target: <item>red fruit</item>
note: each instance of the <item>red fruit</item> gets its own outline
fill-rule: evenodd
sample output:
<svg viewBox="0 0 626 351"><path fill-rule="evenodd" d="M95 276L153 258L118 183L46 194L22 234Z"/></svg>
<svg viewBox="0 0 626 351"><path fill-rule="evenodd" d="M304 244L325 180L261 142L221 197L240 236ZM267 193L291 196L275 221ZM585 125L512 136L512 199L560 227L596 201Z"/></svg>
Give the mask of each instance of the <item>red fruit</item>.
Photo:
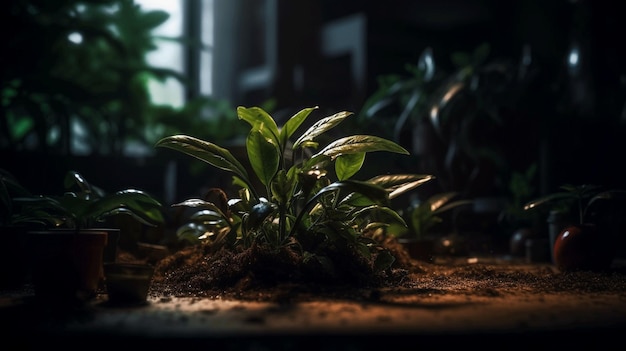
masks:
<svg viewBox="0 0 626 351"><path fill-rule="evenodd" d="M590 270L596 271L608 269L612 263L614 255L614 247L612 239L598 230L597 225L588 224L576 224L565 227L557 237L554 246L554 257L556 266L563 271Z"/></svg>

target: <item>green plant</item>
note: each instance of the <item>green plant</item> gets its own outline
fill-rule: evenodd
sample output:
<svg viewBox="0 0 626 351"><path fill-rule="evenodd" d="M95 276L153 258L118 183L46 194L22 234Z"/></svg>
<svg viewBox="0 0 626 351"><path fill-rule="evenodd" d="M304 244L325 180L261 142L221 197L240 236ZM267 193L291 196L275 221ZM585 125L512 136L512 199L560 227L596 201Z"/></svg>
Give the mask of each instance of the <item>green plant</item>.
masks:
<svg viewBox="0 0 626 351"><path fill-rule="evenodd" d="M524 210L532 210L544 206L548 206L552 209L563 213L567 215L572 215L576 223L583 224L594 219L590 217L597 215L593 205L602 200L626 199L626 191L619 189L611 189L607 190L600 186L591 184L573 185L566 184L560 187L561 191L546 195L528 202L523 206Z"/></svg>
<svg viewBox="0 0 626 351"><path fill-rule="evenodd" d="M148 80L164 81L171 78L187 85L186 77L175 70L151 65L146 60L147 54L157 48L158 40L179 41L186 45L197 45L190 40L157 37L151 32L167 21L169 13L158 10L147 11L132 0L68 0L54 3L38 0L11 1L2 15L2 22L15 30L5 46L11 54L0 58L0 149L48 151L67 155L77 152L99 154L123 154L130 144L152 145L151 133L169 122L175 124L198 104L214 107L204 99L192 100L180 109L153 104L148 88ZM77 144L81 149L75 150Z"/></svg>
<svg viewBox="0 0 626 351"><path fill-rule="evenodd" d="M452 70L447 70L435 60L435 56L430 48L425 49L416 65L407 65L410 75L388 75L379 77L379 87L367 100L359 116L364 123L393 136L393 140L406 147L410 144L413 155L417 158L420 172L437 175L437 181L442 191L460 192L464 197L471 198L496 196L501 195L507 190L503 187L513 171L526 168L532 160L525 155L531 155L537 138L533 111L527 112L531 104L527 102L528 86L534 76L525 61L518 65L503 58L491 58L491 45L483 43L470 52L454 52L450 58ZM520 148L529 151L522 155L516 154Z"/></svg>
<svg viewBox="0 0 626 351"><path fill-rule="evenodd" d="M19 212L14 221L18 223L37 223L49 227L60 227L80 229L90 228L109 217L115 215L129 215L145 225L156 226L165 222L162 211L162 204L147 193L136 189L128 189L117 191L113 193L106 193L100 188L91 184L79 173L75 171L68 171L65 177L64 184L66 192L60 196L49 195L27 196L19 196L14 198L15 203L20 206Z"/></svg>
<svg viewBox="0 0 626 351"><path fill-rule="evenodd" d="M390 206L390 200L433 178L429 175L402 174L377 176L365 181L351 179L361 168L368 152L382 151L408 155L406 150L390 140L370 135L351 135L332 141L316 152L323 135L353 114L345 111L320 119L293 141L299 127L317 107L305 108L295 114L280 128L269 114L260 107L237 107L238 117L250 125L245 144L250 166L256 178L250 175L247 168L226 149L211 142L185 135L175 135L164 138L155 145L184 153L233 174L233 184L239 188L239 198L227 199L225 192L216 189L217 201L211 202L204 199L189 199L174 205L201 209L193 216L192 223L180 229L179 235L208 239L217 248L226 247L233 250L250 248L260 245L276 251L286 248L295 248L305 261L315 261L332 272L333 258L336 251L369 259L374 257L376 270L390 268L394 258L389 251L381 249L374 237L394 222L406 225L403 219Z"/></svg>
<svg viewBox="0 0 626 351"><path fill-rule="evenodd" d="M411 125L421 118L426 118L427 107L433 94L441 81L441 72L436 72L432 48L426 48L420 57L417 65L405 65L407 75L391 74L378 77L378 88L372 95L367 98L358 117L361 124L372 125L375 129L383 131L383 136L391 139L397 142L401 142L403 129Z"/></svg>
<svg viewBox="0 0 626 351"><path fill-rule="evenodd" d="M415 204L409 207L405 219L408 224L406 228L398 227L393 234L399 237L421 239L426 237L436 225L443 222L442 214L453 209L466 205L473 204L472 200L465 199L453 200L460 195L456 192L445 192L432 195L424 201Z"/></svg>

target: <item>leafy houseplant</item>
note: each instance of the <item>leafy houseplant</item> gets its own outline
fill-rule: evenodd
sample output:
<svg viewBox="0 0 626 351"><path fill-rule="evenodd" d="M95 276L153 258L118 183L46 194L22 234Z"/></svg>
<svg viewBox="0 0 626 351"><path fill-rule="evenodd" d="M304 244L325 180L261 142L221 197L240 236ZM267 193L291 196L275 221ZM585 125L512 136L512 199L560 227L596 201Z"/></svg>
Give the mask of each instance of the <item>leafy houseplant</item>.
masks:
<svg viewBox="0 0 626 351"><path fill-rule="evenodd" d="M618 211L624 211L623 205L626 198L626 191L618 189L605 189L596 185L582 184L584 185L561 185L561 191L549 194L524 204L524 210L530 210L549 203L554 211L564 214L570 221L566 221L556 238L552 238L554 263L563 271L582 270L603 270L609 268L612 263L615 253L615 234L619 234L621 224L618 219L624 215ZM617 203L613 200L622 200Z"/></svg>
<svg viewBox="0 0 626 351"><path fill-rule="evenodd" d="M122 214L130 216L144 224L154 226L164 223L162 204L146 192L135 189L127 189L108 194L99 187L91 184L79 173L75 171L68 171L64 180L65 193L61 196L47 195L20 197L15 198L16 202L22 206L21 215L15 221L20 222L41 223L48 227L58 227L78 229L92 228L110 216Z"/></svg>
<svg viewBox="0 0 626 351"><path fill-rule="evenodd" d="M352 179L362 166L368 152L382 151L403 154L409 153L396 143L383 138L367 135L351 135L332 141L317 151L325 133L353 114L345 111L320 119L293 141L299 127L317 107L305 108L295 114L280 128L269 114L259 107L237 107L237 116L251 126L245 143L250 167L257 179L250 175L247 168L226 149L207 141L184 135L175 135L161 139L155 146L173 149L194 157L213 166L233 174L233 184L239 189L238 198L227 199L224 192L213 202L197 198L174 204L199 209L189 225L181 227L178 235L197 237L212 251L251 252L250 261L259 263L242 269L239 278L252 274L256 277L265 274L272 276L271 280L314 279L329 279L335 282L371 282L373 276L388 272L395 259L389 250L385 250L376 239L392 223L406 224L396 211L389 208L391 199L428 181L433 176L406 174L377 176L365 181ZM212 283L232 283L233 277L220 278L216 272ZM213 263L209 269L221 266Z"/></svg>
<svg viewBox="0 0 626 351"><path fill-rule="evenodd" d="M129 215L145 224L155 226L164 222L161 203L145 192L133 189L122 190L108 195L100 188L89 183L82 175L75 171L69 171L65 178L66 193L60 196L33 196L17 197L12 200L19 206L19 212L14 219L16 223L33 223L41 225L44 229L28 232L28 244L33 246L33 259L32 276L37 295L45 297L76 299L81 300L94 296L103 276L103 262L114 262L117 239L114 234L120 235L119 229L114 229L98 227L98 223L110 216L121 214Z"/></svg>
<svg viewBox="0 0 626 351"><path fill-rule="evenodd" d="M456 192L445 192L432 195L424 201L415 203L408 208L404 217L409 227L399 227L394 225L390 231L399 238L399 241L407 247L410 254L415 258L428 261L432 261L435 248L435 239L432 235L432 229L438 224L443 222L442 214L446 212L462 206L472 204L473 200L463 199L456 199L460 195Z"/></svg>

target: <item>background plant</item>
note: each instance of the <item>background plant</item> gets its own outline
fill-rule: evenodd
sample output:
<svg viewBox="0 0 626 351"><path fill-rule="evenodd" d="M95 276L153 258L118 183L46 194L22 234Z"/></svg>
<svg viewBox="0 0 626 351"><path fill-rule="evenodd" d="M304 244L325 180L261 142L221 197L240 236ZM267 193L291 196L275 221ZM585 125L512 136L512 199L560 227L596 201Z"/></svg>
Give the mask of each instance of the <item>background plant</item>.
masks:
<svg viewBox="0 0 626 351"><path fill-rule="evenodd" d="M601 186L592 184L573 185L568 184L560 186L560 191L552 193L528 202L523 206L524 210L531 210L546 206L550 206L551 209L573 216L577 223L583 224L590 220L593 220L592 216L599 215L596 211L595 205L601 201L612 200L620 200L622 201L626 199L626 191L619 189L605 189Z"/></svg>
<svg viewBox="0 0 626 351"><path fill-rule="evenodd" d="M43 195L20 197L13 198L15 202L20 206L19 215L15 220L16 223L36 223L49 227L60 227L80 229L90 228L109 217L116 215L128 215L143 224L151 226L156 226L164 223L163 208L162 204L146 192L135 189L128 189L117 191L113 193L107 193L97 186L91 184L79 173L75 171L68 171L64 181L65 194L59 195Z"/></svg>
<svg viewBox="0 0 626 351"><path fill-rule="evenodd" d="M460 193L454 192L445 192L432 195L423 201L414 203L408 208L403 216L408 225L406 228L394 226L394 235L398 237L402 237L420 239L427 237L435 226L445 221L442 216L444 213L465 205L471 205L474 201L467 199L458 199Z"/></svg>

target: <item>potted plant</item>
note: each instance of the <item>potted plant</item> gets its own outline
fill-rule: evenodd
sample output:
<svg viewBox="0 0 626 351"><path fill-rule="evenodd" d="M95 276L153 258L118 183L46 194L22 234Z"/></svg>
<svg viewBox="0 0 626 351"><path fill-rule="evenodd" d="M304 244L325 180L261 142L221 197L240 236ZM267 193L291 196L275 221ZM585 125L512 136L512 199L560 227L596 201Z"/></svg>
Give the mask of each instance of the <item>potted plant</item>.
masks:
<svg viewBox="0 0 626 351"><path fill-rule="evenodd" d="M560 187L561 191L549 194L524 204L524 210L530 210L549 203L552 207L551 215L559 214L565 218L560 229L552 230L557 236L550 238L551 248L554 262L561 271L588 270L605 270L611 267L615 253L616 235L620 234L622 229L620 219L623 215L626 191L618 189L605 189L600 186L588 184L580 185L564 185Z"/></svg>
<svg viewBox="0 0 626 351"><path fill-rule="evenodd" d="M16 222L23 223L39 223L42 229L29 231L27 244L32 247L32 279L38 296L76 300L85 300L94 297L103 279L103 262L114 262L117 238L112 235L119 234L119 230L97 226L107 218L117 214L128 215L147 225L156 226L164 222L161 203L143 191L132 189L127 189L108 194L98 187L89 183L81 174L75 171L70 171L66 174L65 183L66 192L60 196L47 195L16 197L13 201L20 206L20 215ZM104 257L107 252L110 257Z"/></svg>
<svg viewBox="0 0 626 351"><path fill-rule="evenodd" d="M295 114L280 128L269 114L259 107L237 107L238 117L251 125L245 144L249 163L248 168L228 150L208 141L185 135L175 135L163 138L155 146L159 148L169 148L196 158L233 175L233 183L239 197L226 198L227 190L215 192L215 201L193 198L172 205L198 209L192 222L181 229L179 234L198 238L200 244L191 247L192 257L204 257L202 262L188 267L207 270L208 283L190 282L202 289L205 284L232 286L240 281L240 288L264 281L274 283L294 280L339 283L370 283L387 274L396 257L378 241L392 222L406 223L390 206L390 200L432 179L431 175L397 174L380 175L366 180L351 179L361 168L367 153L379 151L408 154L406 150L390 140L370 135L352 135L333 140L317 151L328 132L353 113L343 111L318 120L296 138L296 132L305 120L317 107L305 108ZM183 276L167 271L176 269L185 249L158 263L157 270L169 280Z"/></svg>
<svg viewBox="0 0 626 351"><path fill-rule="evenodd" d="M429 262L433 262L436 248L436 239L433 235L432 229L444 221L442 215L446 212L465 205L471 205L474 201L466 199L457 199L460 195L456 192L445 192L432 195L423 201L416 201L408 208L404 217L409 227L400 227L395 225L390 230L407 249L410 255L414 258Z"/></svg>

